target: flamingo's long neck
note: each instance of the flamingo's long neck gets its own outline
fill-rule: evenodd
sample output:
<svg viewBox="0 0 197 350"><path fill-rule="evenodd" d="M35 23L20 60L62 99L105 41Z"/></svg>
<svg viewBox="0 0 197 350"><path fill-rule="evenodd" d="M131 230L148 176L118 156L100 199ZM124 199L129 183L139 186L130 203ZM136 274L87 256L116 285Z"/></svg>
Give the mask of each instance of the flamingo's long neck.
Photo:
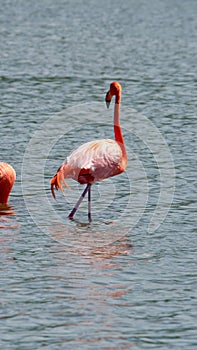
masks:
<svg viewBox="0 0 197 350"><path fill-rule="evenodd" d="M115 104L114 109L114 129L115 139L120 145L122 149L123 155L123 157L127 158L126 150L124 142L124 139L122 134L122 130L120 124L120 108L121 92L119 92L116 96Z"/></svg>

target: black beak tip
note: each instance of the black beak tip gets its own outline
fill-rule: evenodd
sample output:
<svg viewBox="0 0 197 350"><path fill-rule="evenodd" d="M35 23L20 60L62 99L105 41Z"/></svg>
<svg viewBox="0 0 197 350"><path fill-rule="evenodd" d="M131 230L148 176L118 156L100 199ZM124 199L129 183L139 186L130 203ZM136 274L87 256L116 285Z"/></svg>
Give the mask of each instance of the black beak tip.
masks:
<svg viewBox="0 0 197 350"><path fill-rule="evenodd" d="M106 101L106 105L108 109L110 105L110 101Z"/></svg>

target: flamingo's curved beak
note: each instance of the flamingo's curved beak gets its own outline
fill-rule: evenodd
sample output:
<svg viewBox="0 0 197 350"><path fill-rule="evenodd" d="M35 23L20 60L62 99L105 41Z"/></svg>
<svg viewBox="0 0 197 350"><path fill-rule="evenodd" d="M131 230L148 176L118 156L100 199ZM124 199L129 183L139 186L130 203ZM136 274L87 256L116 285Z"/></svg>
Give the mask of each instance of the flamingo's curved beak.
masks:
<svg viewBox="0 0 197 350"><path fill-rule="evenodd" d="M105 100L107 108L109 108L112 97L110 93L110 91L108 91L106 95Z"/></svg>

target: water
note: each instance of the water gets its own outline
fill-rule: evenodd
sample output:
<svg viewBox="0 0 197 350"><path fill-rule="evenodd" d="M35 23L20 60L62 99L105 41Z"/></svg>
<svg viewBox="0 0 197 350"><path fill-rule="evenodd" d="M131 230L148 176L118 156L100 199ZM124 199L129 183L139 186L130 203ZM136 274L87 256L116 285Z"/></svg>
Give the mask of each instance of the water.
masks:
<svg viewBox="0 0 197 350"><path fill-rule="evenodd" d="M1 41L0 92L1 105L0 128L1 161L6 161L13 165L17 173L17 179L10 198L10 207L0 215L1 265L1 325L0 348L5 349L137 349L197 349L196 325L196 246L195 201L196 161L195 157L196 97L197 4L196 0L180 1L116 1L68 1L64 0L39 2L2 0L0 18ZM49 180L69 152L83 142L96 138L113 137L112 118L113 109L106 110L103 101L105 92L112 80L118 80L123 87L121 117L129 159L128 172L93 187L93 223L88 225L86 201L82 206L74 222L68 222L67 217L82 188L70 181L71 191L66 191L65 195L57 193L57 202L52 200L49 187Z"/></svg>

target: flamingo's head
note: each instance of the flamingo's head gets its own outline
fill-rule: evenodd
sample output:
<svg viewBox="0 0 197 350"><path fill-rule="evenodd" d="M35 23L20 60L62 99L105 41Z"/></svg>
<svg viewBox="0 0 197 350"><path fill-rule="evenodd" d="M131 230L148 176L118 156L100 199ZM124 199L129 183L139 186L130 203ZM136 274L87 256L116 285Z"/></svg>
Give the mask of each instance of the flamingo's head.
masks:
<svg viewBox="0 0 197 350"><path fill-rule="evenodd" d="M120 103L121 90L122 90L120 83L116 82L112 82L110 85L110 88L106 95L105 100L107 107L108 109L110 104L110 103L113 96L115 95L116 97L116 103Z"/></svg>

